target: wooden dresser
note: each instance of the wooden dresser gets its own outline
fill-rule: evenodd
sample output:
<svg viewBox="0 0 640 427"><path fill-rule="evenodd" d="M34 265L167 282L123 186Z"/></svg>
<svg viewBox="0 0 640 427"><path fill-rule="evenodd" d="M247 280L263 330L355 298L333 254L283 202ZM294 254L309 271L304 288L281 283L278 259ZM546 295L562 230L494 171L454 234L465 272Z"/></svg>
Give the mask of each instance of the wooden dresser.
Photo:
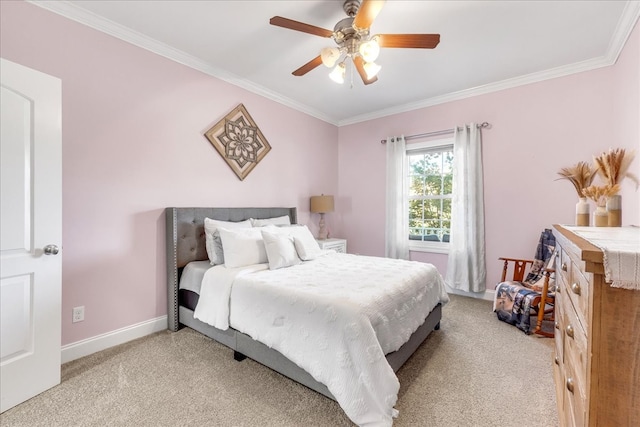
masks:
<svg viewBox="0 0 640 427"><path fill-rule="evenodd" d="M558 249L556 261L556 280L558 287L556 295L556 322L554 368L558 413L561 426L582 426L623 427L640 426L640 291L612 287L605 281L602 250L565 227L554 225L554 232Z"/></svg>

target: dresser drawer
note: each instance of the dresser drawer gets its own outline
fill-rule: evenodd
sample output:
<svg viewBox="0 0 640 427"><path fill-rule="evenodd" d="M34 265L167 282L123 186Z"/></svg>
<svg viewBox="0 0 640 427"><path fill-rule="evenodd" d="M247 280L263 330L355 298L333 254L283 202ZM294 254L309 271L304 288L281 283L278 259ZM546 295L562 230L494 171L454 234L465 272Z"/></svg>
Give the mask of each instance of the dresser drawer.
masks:
<svg viewBox="0 0 640 427"><path fill-rule="evenodd" d="M586 400L583 395L583 389L580 388L580 385L575 382L575 373L571 366L564 366L565 378L563 386L564 386L564 391L563 396L564 402L566 426L582 427L586 425Z"/></svg>
<svg viewBox="0 0 640 427"><path fill-rule="evenodd" d="M565 284L571 282L571 275L572 263L571 259L567 253L564 249L560 248L557 253L557 257L555 269L558 274L556 274L557 278L556 280L563 280Z"/></svg>
<svg viewBox="0 0 640 427"><path fill-rule="evenodd" d="M564 285L561 290L567 298L571 299L572 304L575 308L580 323L586 332L590 329L588 323L589 315L589 302L590 284L581 270L582 264L581 262L576 263L564 249L559 249L559 274L556 275L559 285ZM558 262L555 267L558 271Z"/></svg>
<svg viewBox="0 0 640 427"><path fill-rule="evenodd" d="M579 268L571 268L571 279L567 284L567 289L565 293L571 300L574 308L575 308L578 318L585 331L589 331L589 295L591 291L591 284Z"/></svg>
<svg viewBox="0 0 640 427"><path fill-rule="evenodd" d="M553 369L554 381L556 392L556 404L558 412L558 419L561 420L565 418L564 409L564 374L562 362L560 357L556 352L553 356Z"/></svg>
<svg viewBox="0 0 640 427"><path fill-rule="evenodd" d="M559 292L556 292L555 300L554 315L555 319L554 324L555 332L554 330L555 353L556 356L560 362L564 361L564 332L566 324L565 319L562 307L562 300L565 298L563 293Z"/></svg>
<svg viewBox="0 0 640 427"><path fill-rule="evenodd" d="M564 318L564 326L562 330L563 339L563 365L566 375L570 375L573 383L574 395L579 396L586 401L586 385L588 364L587 341L587 337L585 332L571 303L570 299L565 297L561 301Z"/></svg>

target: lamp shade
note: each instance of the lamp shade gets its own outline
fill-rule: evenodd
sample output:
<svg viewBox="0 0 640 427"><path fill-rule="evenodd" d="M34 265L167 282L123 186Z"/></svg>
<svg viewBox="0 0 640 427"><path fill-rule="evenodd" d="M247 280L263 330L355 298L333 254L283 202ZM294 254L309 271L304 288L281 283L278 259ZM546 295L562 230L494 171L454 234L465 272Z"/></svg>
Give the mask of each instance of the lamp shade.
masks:
<svg viewBox="0 0 640 427"><path fill-rule="evenodd" d="M312 196L310 199L310 211L313 213L326 213L334 211L334 197L331 195L322 195L320 196Z"/></svg>
<svg viewBox="0 0 640 427"><path fill-rule="evenodd" d="M368 79L371 79L376 76L381 69L381 66L373 62L366 62L363 67L367 76Z"/></svg>
<svg viewBox="0 0 640 427"><path fill-rule="evenodd" d="M380 52L380 47L378 43L377 38L373 38L366 42L362 43L359 47L359 52L366 63L367 62L372 62L376 60Z"/></svg>
<svg viewBox="0 0 640 427"><path fill-rule="evenodd" d="M322 62L326 67L331 68L335 65L340 56L340 50L334 47L326 47L321 50L321 58Z"/></svg>

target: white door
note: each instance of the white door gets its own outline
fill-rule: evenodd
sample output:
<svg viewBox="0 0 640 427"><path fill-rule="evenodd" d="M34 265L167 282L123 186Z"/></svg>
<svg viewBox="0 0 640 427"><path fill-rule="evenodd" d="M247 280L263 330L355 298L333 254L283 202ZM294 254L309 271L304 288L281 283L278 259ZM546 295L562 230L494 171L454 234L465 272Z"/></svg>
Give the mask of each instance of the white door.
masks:
<svg viewBox="0 0 640 427"><path fill-rule="evenodd" d="M61 80L0 58L0 163L0 360L0 413L60 383L61 347L61 246L62 241L61 182Z"/></svg>

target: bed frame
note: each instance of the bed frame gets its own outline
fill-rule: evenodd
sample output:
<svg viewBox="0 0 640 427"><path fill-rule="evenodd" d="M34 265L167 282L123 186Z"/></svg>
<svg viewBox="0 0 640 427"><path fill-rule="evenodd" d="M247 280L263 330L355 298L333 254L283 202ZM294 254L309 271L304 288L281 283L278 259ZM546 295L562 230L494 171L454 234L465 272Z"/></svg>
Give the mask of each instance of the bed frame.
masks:
<svg viewBox="0 0 640 427"><path fill-rule="evenodd" d="M213 327L194 318L193 311L181 305L179 299L179 279L185 265L190 262L208 259L205 244L204 217L226 221L242 221L250 218L263 219L288 215L292 224L297 223L297 208L166 208L166 235L168 298L168 329L175 332L182 326L187 326L234 350L234 358L239 361L248 357L330 398L335 399L324 384L318 382L308 373L277 351L232 328L225 331ZM385 355L389 363L395 372L403 365L433 330L439 329L441 316L441 306L439 303L405 344L398 351Z"/></svg>

